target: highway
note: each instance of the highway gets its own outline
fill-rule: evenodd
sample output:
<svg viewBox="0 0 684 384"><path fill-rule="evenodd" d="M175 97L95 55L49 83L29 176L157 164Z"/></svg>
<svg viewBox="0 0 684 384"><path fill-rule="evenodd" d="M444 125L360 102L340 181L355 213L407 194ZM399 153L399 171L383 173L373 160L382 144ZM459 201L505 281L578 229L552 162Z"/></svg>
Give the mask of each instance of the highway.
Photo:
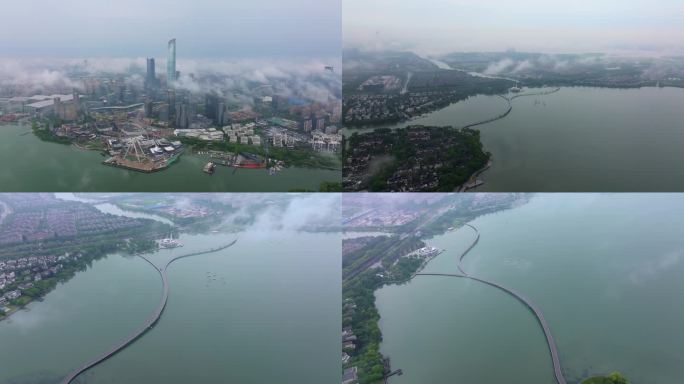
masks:
<svg viewBox="0 0 684 384"><path fill-rule="evenodd" d="M217 248L204 251L200 251L177 256L169 260L161 267L156 266L153 262L143 255L138 255L156 269L162 279L163 292L158 305L154 311L137 330L104 352L96 356L87 362L70 372L61 382L61 384L69 384L78 376L89 369L97 365L122 350L140 337L155 325L161 317L167 303L169 291L167 272L168 267L174 262L183 258L216 252L227 248L236 243L237 239L228 244Z"/></svg>

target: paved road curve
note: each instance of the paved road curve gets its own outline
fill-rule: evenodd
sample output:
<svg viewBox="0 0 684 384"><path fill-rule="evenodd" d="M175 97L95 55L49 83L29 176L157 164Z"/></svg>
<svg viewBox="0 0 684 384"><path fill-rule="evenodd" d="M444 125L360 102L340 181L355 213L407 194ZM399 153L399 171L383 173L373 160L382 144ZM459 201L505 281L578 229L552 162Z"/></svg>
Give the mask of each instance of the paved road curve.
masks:
<svg viewBox="0 0 684 384"><path fill-rule="evenodd" d="M159 303L154 312L150 315L139 329L106 351L97 356L71 372L61 381L61 384L69 384L78 376L84 372L100 363L117 353L136 340L155 325L160 318L167 303L169 292L167 273L167 269L171 264L179 259L198 255L216 252L227 248L236 243L237 239L228 244L209 250L196 252L177 256L166 262L162 267L158 267L146 257L142 255L137 255L146 261L155 268L161 277L163 288L163 293Z"/></svg>

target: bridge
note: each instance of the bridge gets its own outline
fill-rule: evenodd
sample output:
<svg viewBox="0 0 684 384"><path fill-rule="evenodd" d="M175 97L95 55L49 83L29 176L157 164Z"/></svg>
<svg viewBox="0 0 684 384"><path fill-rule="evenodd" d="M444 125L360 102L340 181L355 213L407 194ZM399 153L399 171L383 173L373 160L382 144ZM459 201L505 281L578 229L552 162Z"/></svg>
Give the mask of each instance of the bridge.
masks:
<svg viewBox="0 0 684 384"><path fill-rule="evenodd" d="M551 356L556 380L558 384L566 384L559 358L556 344L551 332L550 328L544 317L542 312L532 301L521 294L496 282L468 275L433 273L420 273L416 276L431 276L454 277L465 278L474 280L497 288L509 294L517 299L529 308L533 313L537 319L541 327L546 338Z"/></svg>
<svg viewBox="0 0 684 384"><path fill-rule="evenodd" d="M474 123L469 124L462 127L460 128L463 129L470 128L476 126L487 124L504 118L509 115L512 110L512 105L510 101L504 97L508 102L508 109L504 112L501 114L491 118L481 121Z"/></svg>
<svg viewBox="0 0 684 384"><path fill-rule="evenodd" d="M506 111L496 116L480 121L466 125L461 127L461 129L464 129L486 124L502 119L509 115L512 111L512 101L517 98L522 97L547 95L555 93L559 91L560 87L551 90L533 93L528 93L518 94L514 96L510 97L503 95L496 95L507 101L508 107Z"/></svg>
<svg viewBox="0 0 684 384"><path fill-rule="evenodd" d="M162 280L163 292L159 303L154 311L145 321L141 327L106 351L100 354L69 373L61 382L61 384L70 384L78 376L84 372L111 357L132 343L153 327L159 320L166 306L169 293L167 270L172 263L180 259L203 254L213 253L228 248L237 242L237 238L229 244L209 250L201 251L180 255L170 259L161 267L156 266L153 262L143 255L137 255L154 267L159 274Z"/></svg>
<svg viewBox="0 0 684 384"><path fill-rule="evenodd" d="M466 223L464 225L472 229L476 236L465 251L460 254L457 261L457 267L461 274L436 273L424 273L416 272L408 278L400 281L391 281L387 283L405 283L417 276L428 276L447 277L466 278L486 284L501 290L517 299L533 312L545 336L551 357L555 377L557 384L567 384L564 376L562 372L562 368L556 344L550 328L540 308L531 300L520 293L499 283L474 276L466 272L462 266L462 262L466 255L478 244L480 237L479 231L475 226Z"/></svg>

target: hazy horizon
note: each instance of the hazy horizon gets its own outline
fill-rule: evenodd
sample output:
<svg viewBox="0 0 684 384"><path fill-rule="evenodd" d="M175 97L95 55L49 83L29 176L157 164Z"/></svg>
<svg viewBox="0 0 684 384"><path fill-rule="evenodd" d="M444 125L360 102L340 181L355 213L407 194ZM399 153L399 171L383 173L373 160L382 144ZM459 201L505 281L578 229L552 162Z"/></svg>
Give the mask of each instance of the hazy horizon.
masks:
<svg viewBox="0 0 684 384"><path fill-rule="evenodd" d="M571 53L604 53L618 55L649 56L684 55L684 30L681 26L684 16L684 3L676 0L660 0L654 1L636 0L629 2L610 0L599 2L581 0L553 4L542 0L521 0L513 3L501 0L427 0L423 1L409 0L396 1L380 0L369 2L358 0L345 0L342 5L344 49L411 51L424 55L440 55L455 52L501 52L511 50L552 54Z"/></svg>
<svg viewBox="0 0 684 384"><path fill-rule="evenodd" d="M106 1L63 0L59 2L49 2L37 0L27 0L2 6L5 17L0 27L0 57L23 58L50 57L59 58L130 57L166 57L167 41L173 38L177 38L177 54L179 58L302 57L338 56L341 48L341 21L339 3L334 0L293 0L286 2L271 0L258 0L239 3L216 0L199 0L192 2L177 0L122 0L114 3Z"/></svg>

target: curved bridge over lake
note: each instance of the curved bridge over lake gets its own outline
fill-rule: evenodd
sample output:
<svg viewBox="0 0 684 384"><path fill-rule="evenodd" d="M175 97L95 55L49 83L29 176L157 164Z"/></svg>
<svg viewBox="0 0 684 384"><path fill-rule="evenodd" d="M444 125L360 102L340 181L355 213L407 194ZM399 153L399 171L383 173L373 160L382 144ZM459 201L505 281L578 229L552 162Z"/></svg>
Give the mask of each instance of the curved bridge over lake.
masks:
<svg viewBox="0 0 684 384"><path fill-rule="evenodd" d="M420 273L416 276L430 276L453 277L465 278L470 279L492 286L501 290L516 298L530 309L537 319L545 335L551 356L556 380L558 384L566 384L565 378L564 378L556 344L551 332L551 330L543 315L542 311L529 299L518 292L504 286L496 282L475 277L471 275L448 274L438 273Z"/></svg>
<svg viewBox="0 0 684 384"><path fill-rule="evenodd" d="M558 92L560 89L560 87L551 90L539 92L531 93L525 93L517 94L511 97L503 95L496 95L507 101L508 107L506 111L496 116L480 121L463 126L460 128L463 129L470 128L476 126L487 124L504 118L509 115L512 111L512 101L517 98L523 97L534 96L540 96L552 94Z"/></svg>
<svg viewBox="0 0 684 384"><path fill-rule="evenodd" d="M417 272L405 280L389 283L404 283L412 279L417 276L428 276L447 277L466 278L486 284L501 290L517 299L530 309L536 318L545 336L551 357L556 381L559 384L567 384L562 372L562 368L556 344L549 325L546 321L540 308L529 299L520 293L499 283L474 276L469 274L463 269L462 262L464 258L478 243L481 235L475 226L467 223L463 225L469 227L475 232L476 236L469 246L459 257L457 261L457 267L461 274L433 273L423 273Z"/></svg>
<svg viewBox="0 0 684 384"><path fill-rule="evenodd" d="M139 338L156 324L160 318L167 303L169 292L167 273L168 267L174 262L180 259L203 254L213 253L228 248L237 242L237 239L226 245L208 250L195 252L174 257L167 261L163 266L159 267L146 257L142 255L137 255L146 261L155 268L161 277L163 289L163 293L158 305L152 314L148 317L140 328L104 352L70 372L61 382L61 384L69 384L79 375L109 358L114 355Z"/></svg>

